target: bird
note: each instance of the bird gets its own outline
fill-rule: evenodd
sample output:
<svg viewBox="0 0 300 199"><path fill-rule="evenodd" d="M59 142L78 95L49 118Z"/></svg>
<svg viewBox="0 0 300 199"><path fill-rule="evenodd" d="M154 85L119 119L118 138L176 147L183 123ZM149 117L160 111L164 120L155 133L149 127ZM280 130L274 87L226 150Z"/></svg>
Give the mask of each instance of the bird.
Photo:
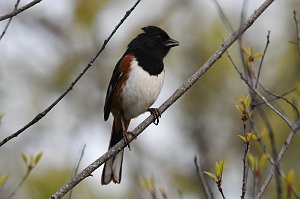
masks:
<svg viewBox="0 0 300 199"><path fill-rule="evenodd" d="M108 150L120 141L124 139L130 149L128 141L128 128L130 121L145 112L150 112L154 117L153 123L157 125L161 114L157 108L150 108L158 97L162 88L165 76L165 73L163 60L171 48L179 45L179 42L172 38L162 29L156 26L148 26L141 28L143 32L139 34L128 44L127 49L114 68L109 84L106 95L104 109L104 120L107 121L111 112L113 116L113 122L110 140ZM102 172L101 183L102 185L106 185L112 182L120 184L121 180L124 149L106 161Z"/></svg>

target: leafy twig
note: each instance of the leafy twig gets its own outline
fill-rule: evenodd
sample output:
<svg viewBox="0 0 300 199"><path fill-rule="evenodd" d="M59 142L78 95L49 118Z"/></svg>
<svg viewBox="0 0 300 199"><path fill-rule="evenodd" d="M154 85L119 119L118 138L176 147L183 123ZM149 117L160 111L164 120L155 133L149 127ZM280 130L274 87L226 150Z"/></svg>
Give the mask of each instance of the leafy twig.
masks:
<svg viewBox="0 0 300 199"><path fill-rule="evenodd" d="M6 19L10 18L17 15L26 10L37 4L41 2L43 0L35 0L31 2L22 7L21 7L18 9L16 9L12 12L2 16L0 16L0 21L2 21Z"/></svg>
<svg viewBox="0 0 300 199"><path fill-rule="evenodd" d="M244 81L248 86L263 102L272 110L280 117L284 120L289 127L293 130L293 124L288 117L283 114L272 105L257 89L252 86L251 85L248 81L239 70L236 65L235 63L228 52L226 52L229 59L236 70L239 74L241 79L244 80Z"/></svg>
<svg viewBox="0 0 300 199"><path fill-rule="evenodd" d="M36 167L40 160L42 156L42 151L35 156L30 156L30 158L28 158L23 152L22 154L22 158L24 162L26 165L27 170L25 175L23 176L21 180L14 189L8 196L7 199L11 199L21 187L27 179L29 176L32 170Z"/></svg>
<svg viewBox="0 0 300 199"><path fill-rule="evenodd" d="M105 48L107 44L112 37L127 18L135 8L141 0L137 0L136 2L131 9L127 11L123 18L120 21L115 27L114 29L111 33L106 40L104 40L103 44L99 50L96 54L90 61L87 65L83 70L75 79L65 91L49 106L43 111L36 115L35 118L23 127L14 133L4 139L0 142L0 147L12 139L18 136L27 129L36 123L45 116L46 116L48 112L49 112L72 90L75 85L81 78L92 65Z"/></svg>

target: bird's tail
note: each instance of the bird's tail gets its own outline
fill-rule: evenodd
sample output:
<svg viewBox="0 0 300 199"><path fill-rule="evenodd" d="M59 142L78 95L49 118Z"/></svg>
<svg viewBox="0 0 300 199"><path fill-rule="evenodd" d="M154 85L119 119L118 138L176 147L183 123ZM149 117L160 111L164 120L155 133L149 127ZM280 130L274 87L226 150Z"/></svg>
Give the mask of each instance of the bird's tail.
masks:
<svg viewBox="0 0 300 199"><path fill-rule="evenodd" d="M102 185L106 185L110 183L112 181L115 183L119 183L121 182L122 170L122 166L124 150L122 150L117 154L107 161L104 166L101 179L101 183ZM119 141L123 139L123 133L121 121L119 123L115 118L114 120L111 135L110 143L109 146L108 150L109 149L119 142Z"/></svg>

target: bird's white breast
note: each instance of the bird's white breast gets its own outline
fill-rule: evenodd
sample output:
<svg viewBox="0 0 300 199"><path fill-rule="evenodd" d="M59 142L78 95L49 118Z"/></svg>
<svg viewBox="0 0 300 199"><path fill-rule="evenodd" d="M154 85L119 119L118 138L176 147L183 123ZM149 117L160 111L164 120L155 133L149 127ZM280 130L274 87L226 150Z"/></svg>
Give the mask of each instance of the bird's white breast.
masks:
<svg viewBox="0 0 300 199"><path fill-rule="evenodd" d="M127 81L122 90L122 105L124 112L124 118L129 119L134 118L143 113L155 102L159 95L164 81L165 71L163 70L158 76L152 75L152 76L146 71L138 65L138 62L134 59L131 63L131 69Z"/></svg>

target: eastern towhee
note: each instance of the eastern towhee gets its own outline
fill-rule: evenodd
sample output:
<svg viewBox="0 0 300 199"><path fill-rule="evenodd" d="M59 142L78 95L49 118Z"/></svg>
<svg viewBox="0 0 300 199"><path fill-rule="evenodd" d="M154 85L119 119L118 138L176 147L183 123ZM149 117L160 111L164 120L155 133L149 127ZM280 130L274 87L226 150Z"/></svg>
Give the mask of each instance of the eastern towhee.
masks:
<svg viewBox="0 0 300 199"><path fill-rule="evenodd" d="M111 112L114 118L109 146L110 149L112 147L124 138L127 143L127 137L129 132L127 132L130 121L148 110L155 118L154 123L157 124L160 113L158 109L150 107L157 99L162 88L165 74L163 60L171 48L180 45L177 41L169 37L167 33L159 27L153 26L148 26L141 29L145 32L140 34L129 43L128 48L115 67L107 90L104 109L104 120L107 120ZM101 182L104 185L108 184L112 181L115 183L120 183L121 179L123 155L124 150L121 151L105 163L102 175Z"/></svg>

